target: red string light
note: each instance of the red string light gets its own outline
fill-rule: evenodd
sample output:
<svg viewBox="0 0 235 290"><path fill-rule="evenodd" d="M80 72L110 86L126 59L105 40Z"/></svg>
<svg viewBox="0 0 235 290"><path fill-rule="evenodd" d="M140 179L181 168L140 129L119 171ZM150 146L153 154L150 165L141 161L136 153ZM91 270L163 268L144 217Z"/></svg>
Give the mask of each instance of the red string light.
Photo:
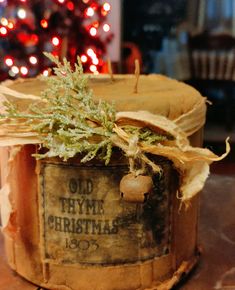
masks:
<svg viewBox="0 0 235 290"><path fill-rule="evenodd" d="M93 49L92 48L88 48L87 51L87 55L91 57L96 57L96 55Z"/></svg>
<svg viewBox="0 0 235 290"><path fill-rule="evenodd" d="M13 29L14 27L14 26L13 22L9 21L8 22L8 26L7 24L8 29Z"/></svg>
<svg viewBox="0 0 235 290"><path fill-rule="evenodd" d="M19 8L17 12L17 16L21 19L25 19L27 17L27 13L25 9L23 8Z"/></svg>
<svg viewBox="0 0 235 290"><path fill-rule="evenodd" d="M93 8L90 7L86 9L85 13L87 17L92 17L93 16L95 12Z"/></svg>
<svg viewBox="0 0 235 290"><path fill-rule="evenodd" d="M51 40L52 44L55 46L59 46L60 44L60 39L56 36L54 36Z"/></svg>
<svg viewBox="0 0 235 290"><path fill-rule="evenodd" d="M10 67L11 66L13 65L14 61L12 57L6 56L8 57L5 57L4 61L6 65Z"/></svg>
<svg viewBox="0 0 235 290"><path fill-rule="evenodd" d="M42 19L40 22L41 26L44 28L48 28L48 21L46 19Z"/></svg>
<svg viewBox="0 0 235 290"><path fill-rule="evenodd" d="M15 75L19 73L19 68L17 66L13 66L11 69L11 71L14 73L12 74L16 74Z"/></svg>
<svg viewBox="0 0 235 290"><path fill-rule="evenodd" d="M104 32L109 32L110 30L110 25L106 23L103 25L103 28Z"/></svg>
<svg viewBox="0 0 235 290"><path fill-rule="evenodd" d="M87 56L85 55L81 55L81 61L84 63L86 63L88 60Z"/></svg>
<svg viewBox="0 0 235 290"><path fill-rule="evenodd" d="M97 29L95 27L91 27L89 31L91 36L96 36L97 34Z"/></svg>
<svg viewBox="0 0 235 290"><path fill-rule="evenodd" d="M1 21L0 21L3 26L7 26L8 24L8 20L7 19L3 17L2 19L1 17Z"/></svg>
<svg viewBox="0 0 235 290"><path fill-rule="evenodd" d="M96 28L98 28L100 24L99 21L94 21L96 22L93 22L92 26Z"/></svg>
<svg viewBox="0 0 235 290"><path fill-rule="evenodd" d="M38 59L34 56L30 56L29 58L29 62L34 65L38 63Z"/></svg>
<svg viewBox="0 0 235 290"><path fill-rule="evenodd" d="M92 73L93 71L93 73L97 71L97 67L94 65L90 65L90 67L89 68Z"/></svg>
<svg viewBox="0 0 235 290"><path fill-rule="evenodd" d="M98 65L99 63L99 62L98 58L94 57L92 60L92 62L94 65Z"/></svg>
<svg viewBox="0 0 235 290"><path fill-rule="evenodd" d="M49 75L49 71L47 69L45 70L44 70L42 74L45 76L48 76Z"/></svg>
<svg viewBox="0 0 235 290"><path fill-rule="evenodd" d="M7 35L8 32L6 28L2 26L1 28L0 26L0 34L3 36Z"/></svg>
<svg viewBox="0 0 235 290"><path fill-rule="evenodd" d="M28 68L26 66L22 66L21 68L20 66L20 71L23 76L26 76L28 73Z"/></svg>
<svg viewBox="0 0 235 290"><path fill-rule="evenodd" d="M83 3L81 7L83 12L81 16L84 20L88 38L94 37L92 47L88 47L87 51L80 55L81 60L84 65L85 70L87 69L94 73L98 73L98 69L102 68L102 61L101 57L102 49L97 49L95 44L96 36L98 40L98 35L100 31L109 32L111 28L109 24L104 22L101 18L106 16L112 8L109 2L104 0L99 5L99 1L89 0L82 0ZM10 37L14 34L11 30L17 28L15 35L20 44L26 47L32 48L37 45L42 40L48 42L48 35L46 38L36 33L31 33L35 27L30 17L30 10L24 4L15 7L15 17L9 19L5 16L0 18L0 37ZM18 60L13 58L10 51L5 53L9 55L4 58L3 65L9 67L9 72L10 76L14 77L18 74L25 76L29 74L31 68L32 70L31 75L36 73L39 62L38 57L36 52L33 53L36 55L29 55L26 59L26 63L29 65L17 66ZM51 23L51 19L53 12L50 15L50 8L40 20L39 25L46 30L42 33L53 33L53 23ZM77 12L78 7L75 1L71 0L53 0L56 2L53 4L59 6L58 9L68 9L66 12L75 10L75 4ZM60 55L60 49L58 49L62 42L61 36L57 35L56 28L49 41L53 45L53 49L50 49L54 55ZM22 23L30 26L31 31L21 28ZM18 0L18 2L30 2L26 0ZM48 74L48 70L44 70L43 74ZM5 2L7 0L0 0L0 3ZM76 54L80 52L76 47ZM90 20L83 18L92 18ZM70 23L68 23L68 27L70 28ZM42 69L38 68L38 72ZM83 10L84 5L86 9ZM71 61L73 63L73 57Z"/></svg>
<svg viewBox="0 0 235 290"><path fill-rule="evenodd" d="M107 2L106 1L103 5L104 12L105 11L107 12L111 10L111 5Z"/></svg>

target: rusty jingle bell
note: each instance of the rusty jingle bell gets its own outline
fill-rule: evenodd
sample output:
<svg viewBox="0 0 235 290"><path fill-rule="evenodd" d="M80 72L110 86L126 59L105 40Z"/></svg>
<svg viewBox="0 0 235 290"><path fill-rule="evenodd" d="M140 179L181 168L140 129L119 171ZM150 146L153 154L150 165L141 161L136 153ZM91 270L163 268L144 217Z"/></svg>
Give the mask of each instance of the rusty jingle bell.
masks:
<svg viewBox="0 0 235 290"><path fill-rule="evenodd" d="M141 175L136 176L134 173L131 173L126 175L121 179L120 186L120 192L121 196L125 201L129 202L142 203L146 202L150 195L151 195L153 187L153 182L151 176Z"/></svg>

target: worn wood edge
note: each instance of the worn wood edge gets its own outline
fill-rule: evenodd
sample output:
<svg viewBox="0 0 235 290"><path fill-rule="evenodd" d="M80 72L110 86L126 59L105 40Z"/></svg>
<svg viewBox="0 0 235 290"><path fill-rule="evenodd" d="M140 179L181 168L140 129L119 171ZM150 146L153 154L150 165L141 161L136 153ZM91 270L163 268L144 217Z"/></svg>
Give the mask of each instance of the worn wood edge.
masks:
<svg viewBox="0 0 235 290"><path fill-rule="evenodd" d="M161 284L152 287L150 288L146 288L143 290L169 290L173 288L175 286L185 277L190 273L197 264L199 261L202 251L200 246L197 246L196 251L196 255L192 257L189 261L183 261L178 268L173 274L171 278L162 282L158 282Z"/></svg>
<svg viewBox="0 0 235 290"><path fill-rule="evenodd" d="M191 257L191 259L187 261L183 261L176 271L172 274L171 278L166 278L166 280L160 282L156 281L152 282L156 285L149 287L145 288L141 287L142 288L136 288L136 290L169 290L173 288L175 286L184 278L190 273L197 264L199 260L201 253L202 252L200 247L198 245L195 252L195 256ZM21 276L26 280L38 286L39 287L43 287L47 289L55 290L72 290L73 288L63 285L57 285L53 283L41 282L40 282L36 279L32 279L30 280L21 273L17 272L17 275ZM113 268L126 267L131 266L140 267L144 266L144 264L154 263L155 258L153 260L146 262L143 264L139 263L126 265L120 265L108 267L109 268Z"/></svg>

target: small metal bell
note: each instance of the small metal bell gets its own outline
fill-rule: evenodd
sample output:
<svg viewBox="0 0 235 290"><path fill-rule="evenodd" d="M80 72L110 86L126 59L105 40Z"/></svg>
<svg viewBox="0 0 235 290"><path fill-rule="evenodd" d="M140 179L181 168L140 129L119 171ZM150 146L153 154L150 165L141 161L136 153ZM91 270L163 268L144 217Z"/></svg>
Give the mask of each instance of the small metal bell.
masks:
<svg viewBox="0 0 235 290"><path fill-rule="evenodd" d="M152 191L153 187L153 182L151 177L149 176L141 175L135 176L135 174L131 173L126 175L121 179L120 186L120 192L122 199L128 202L139 203L144 203L148 198Z"/></svg>

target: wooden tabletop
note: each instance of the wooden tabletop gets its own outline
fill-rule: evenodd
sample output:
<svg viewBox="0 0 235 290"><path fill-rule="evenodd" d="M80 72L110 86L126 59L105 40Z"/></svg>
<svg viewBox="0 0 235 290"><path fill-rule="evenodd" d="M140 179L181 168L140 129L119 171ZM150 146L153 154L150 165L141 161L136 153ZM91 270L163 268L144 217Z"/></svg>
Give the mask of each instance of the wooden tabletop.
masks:
<svg viewBox="0 0 235 290"><path fill-rule="evenodd" d="M203 191L201 202L201 210L199 232L199 241L203 248L203 252L199 263L195 269L183 283L174 289L177 290L235 290L235 172L230 175L221 175L213 174L209 179ZM0 234L0 290L43 290L43 289L28 282L13 272L6 263L3 248L3 239Z"/></svg>

